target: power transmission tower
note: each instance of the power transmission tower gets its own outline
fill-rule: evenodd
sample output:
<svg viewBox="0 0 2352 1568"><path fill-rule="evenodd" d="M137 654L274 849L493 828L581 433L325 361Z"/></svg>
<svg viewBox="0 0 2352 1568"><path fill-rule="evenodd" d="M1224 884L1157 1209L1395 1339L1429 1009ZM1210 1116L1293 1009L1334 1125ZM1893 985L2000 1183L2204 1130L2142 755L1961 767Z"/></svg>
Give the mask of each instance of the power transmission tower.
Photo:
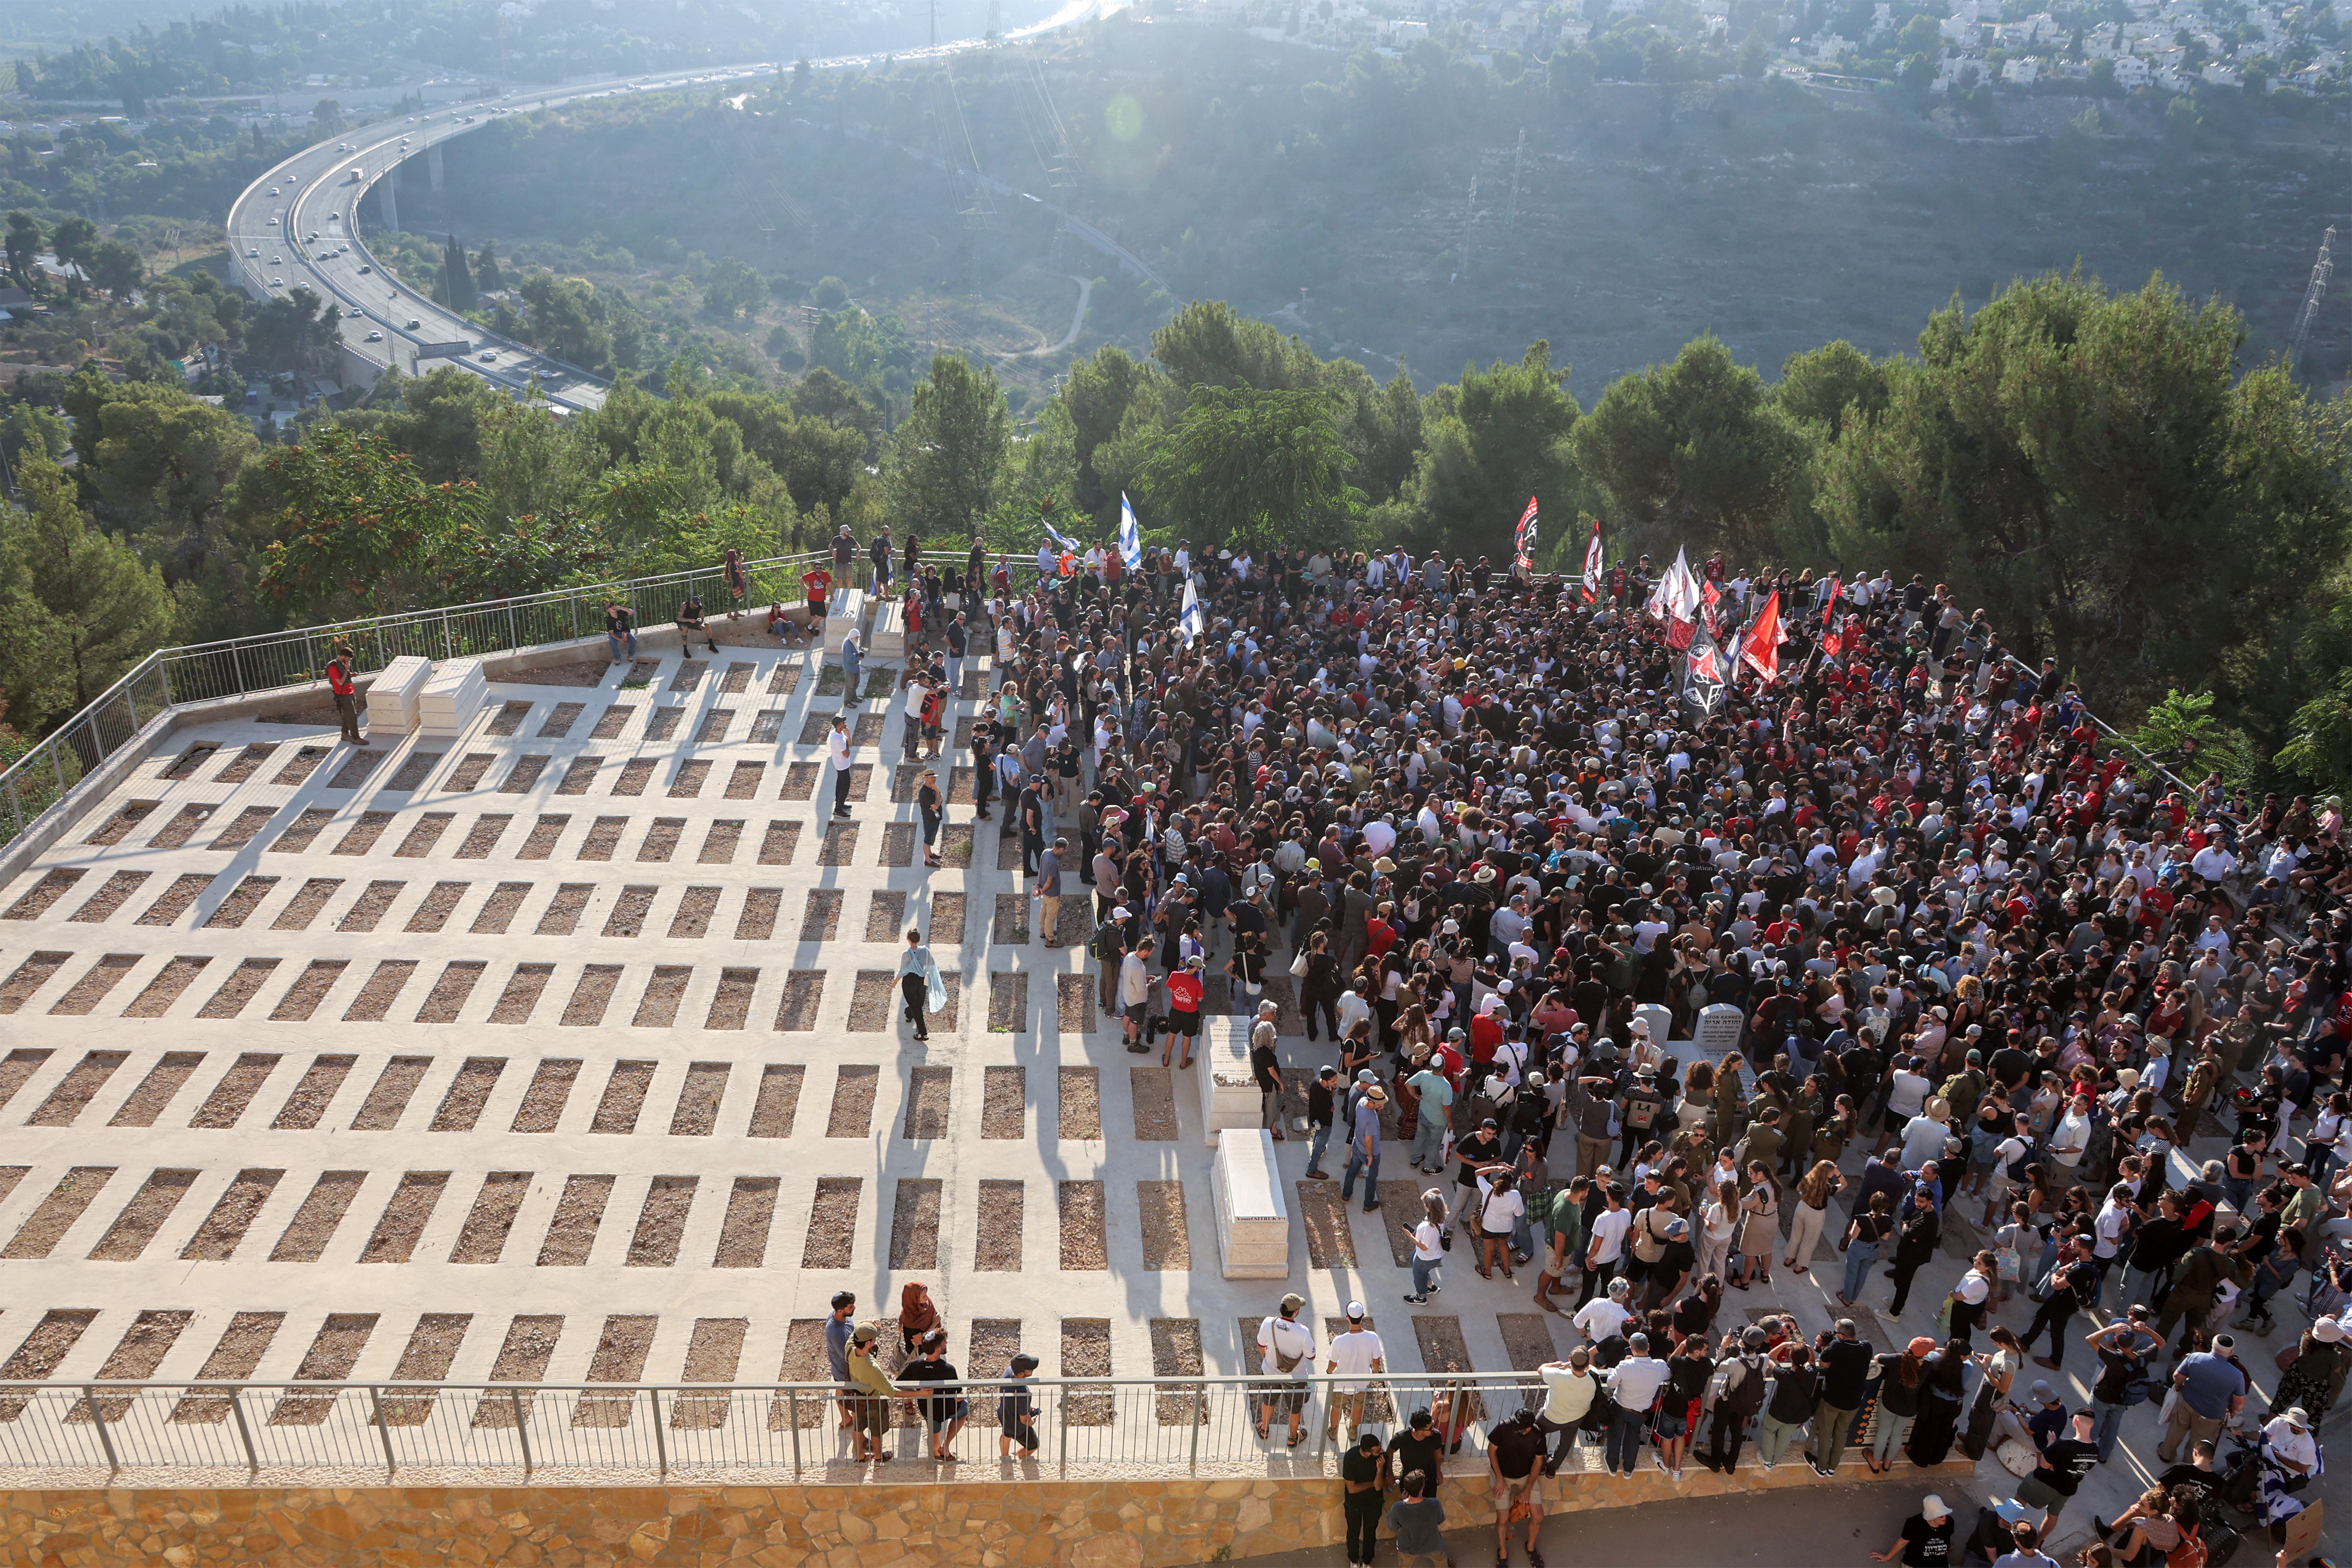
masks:
<svg viewBox="0 0 2352 1568"><path fill-rule="evenodd" d="M992 45L1000 41L1002 35L1002 0L990 0L984 37L987 42Z"/></svg>
<svg viewBox="0 0 2352 1568"><path fill-rule="evenodd" d="M2331 225L2326 230L2308 283L2306 293L2294 331L2289 358L2290 365L2302 360L2312 324L2324 296L2332 272L2332 248L2335 228Z"/></svg>
<svg viewBox="0 0 2352 1568"><path fill-rule="evenodd" d="M1511 184L1504 226L1507 232L1515 231L1518 207L1523 163L1527 142L1526 132L1523 128L1519 132L1512 168Z"/></svg>

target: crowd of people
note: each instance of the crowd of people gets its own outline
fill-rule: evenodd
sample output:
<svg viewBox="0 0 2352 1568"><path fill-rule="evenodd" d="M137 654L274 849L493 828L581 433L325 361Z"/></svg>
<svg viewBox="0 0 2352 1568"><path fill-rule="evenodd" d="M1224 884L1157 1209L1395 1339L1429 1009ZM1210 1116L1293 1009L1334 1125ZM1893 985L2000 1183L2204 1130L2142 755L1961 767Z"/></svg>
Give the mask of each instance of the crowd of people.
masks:
<svg viewBox="0 0 2352 1568"><path fill-rule="evenodd" d="M2147 759L2109 742L2054 661L2021 662L1939 585L1706 564L1661 616L1646 556L1590 584L1434 556L1313 551L1042 551L1033 583L980 552L947 573L876 542L875 582L911 599L908 714L958 686L968 638L995 656L969 747L978 816L1001 800L1045 911L1035 940L1059 941L1055 900L1091 896L1090 954L1129 1048L1190 1068L1202 1014L1249 1016L1266 1128L1308 1141L1307 1173L1375 1212L1391 1142L1430 1184L1412 1215L1410 1302L1441 1292L1460 1231L1474 1266L1571 1321L1576 1346L1527 1419L1543 1443L1488 1441L1494 1463L1556 1466L1576 1431L1599 1435L1611 1469L1735 1468L1751 1434L1764 1465L1806 1457L1827 1472L1858 1442L1871 1468L1997 1452L2051 1527L2141 1404L2181 1466L2235 1424L2269 1457L2336 1403L2352 1358L2336 1312L2352 1279L2333 1243L2352 1183L2342 1168L2352 881L2339 800L2237 795L2188 755ZM1843 1318L1830 1331L1717 1322L1726 1296L1825 1269ZM2289 1310L2305 1323L2259 1417L2231 1331L2268 1336ZM2095 1379L2080 1408L2011 1395L2027 1361L2061 1374L2071 1359ZM1331 1050L1300 1101L1285 1087L1276 1039L1292 1027ZM1682 644L1757 653L1756 626L1786 630L1731 679L1698 679ZM1872 1352L1859 1325L1901 1319L1934 1300L1936 1328ZM2269 1458L2263 1523L2292 1517L2301 1479ZM2144 1542L2164 1535L2162 1500L2131 1521ZM1383 1487L1414 1476L1383 1458Z"/></svg>

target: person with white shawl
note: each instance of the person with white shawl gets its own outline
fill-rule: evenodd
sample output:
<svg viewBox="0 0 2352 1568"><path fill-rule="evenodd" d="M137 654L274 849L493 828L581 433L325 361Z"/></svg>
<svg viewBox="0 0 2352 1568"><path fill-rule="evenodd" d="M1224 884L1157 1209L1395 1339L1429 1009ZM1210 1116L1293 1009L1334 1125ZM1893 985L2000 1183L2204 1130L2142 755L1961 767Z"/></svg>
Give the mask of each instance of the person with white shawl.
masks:
<svg viewBox="0 0 2352 1568"><path fill-rule="evenodd" d="M922 942L919 928L909 928L906 933L907 945L898 970L904 1003L903 1018L914 1025L916 1041L928 1040L927 1013L943 1010L948 999L938 962Z"/></svg>

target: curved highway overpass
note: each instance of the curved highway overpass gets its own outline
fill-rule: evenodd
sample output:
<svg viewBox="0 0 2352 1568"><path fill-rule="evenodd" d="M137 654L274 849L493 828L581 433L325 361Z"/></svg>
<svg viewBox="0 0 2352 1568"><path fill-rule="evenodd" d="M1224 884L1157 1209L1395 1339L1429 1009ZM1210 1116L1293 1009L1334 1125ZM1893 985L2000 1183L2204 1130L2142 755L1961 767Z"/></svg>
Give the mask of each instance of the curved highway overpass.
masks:
<svg viewBox="0 0 2352 1568"><path fill-rule="evenodd" d="M366 364L414 373L446 362L520 396L536 374L543 396L562 409L584 410L600 405L609 384L602 377L494 333L388 276L360 239L357 216L362 197L404 162L506 114L626 92L740 80L774 70L771 62L546 87L516 87L495 98L432 109L413 117L377 121L293 154L256 181L232 205L226 228L236 279L256 299L272 300L303 286L336 307L343 353ZM1115 7L1102 0L1072 0L1046 20L1007 35L1007 43L1041 34ZM888 58L924 58L982 46L982 40L964 40ZM864 55L811 62L819 68L866 65L887 57Z"/></svg>

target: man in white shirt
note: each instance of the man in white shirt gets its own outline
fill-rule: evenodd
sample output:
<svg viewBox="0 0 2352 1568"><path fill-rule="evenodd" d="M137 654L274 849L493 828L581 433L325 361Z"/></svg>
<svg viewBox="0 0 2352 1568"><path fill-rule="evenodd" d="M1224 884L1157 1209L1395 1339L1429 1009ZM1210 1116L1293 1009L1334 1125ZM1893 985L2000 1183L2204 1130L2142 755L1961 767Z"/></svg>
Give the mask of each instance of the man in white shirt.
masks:
<svg viewBox="0 0 2352 1568"><path fill-rule="evenodd" d="M1606 1386L1617 1408L1610 1428L1604 1458L1610 1471L1629 1479L1633 1475L1649 1422L1652 1405L1670 1375L1665 1363L1650 1357L1647 1334L1637 1333L1629 1337L1629 1355L1610 1373Z"/></svg>
<svg viewBox="0 0 2352 1568"><path fill-rule="evenodd" d="M1148 935L1121 961L1119 983L1120 1007L1125 1019L1125 1040L1129 1052L1147 1052L1150 1041L1143 1032L1148 1016L1148 1006L1154 981L1150 965L1150 955L1157 942Z"/></svg>
<svg viewBox="0 0 2352 1568"><path fill-rule="evenodd" d="M848 803L851 761L850 737L845 716L836 713L832 720L827 742L830 764L833 771L835 801L833 816L839 819L851 816Z"/></svg>
<svg viewBox="0 0 2352 1568"><path fill-rule="evenodd" d="M1572 1321L1590 1343L1596 1344L1622 1333L1624 1324L1633 1316L1628 1305L1631 1292L1631 1282L1621 1279L1611 1280L1607 1296L1594 1300L1575 1312Z"/></svg>
<svg viewBox="0 0 2352 1568"><path fill-rule="evenodd" d="M2074 1183L2091 1135L2090 1103L2087 1096L2079 1096L2072 1100L2054 1127L2046 1150L2051 1168L2049 1173L2055 1184L2063 1187Z"/></svg>
<svg viewBox="0 0 2352 1568"><path fill-rule="evenodd" d="M2305 1409L2296 1405L2263 1426L2263 1446L2268 1457L2293 1476L2308 1476L2317 1462L2316 1444L2310 1431L2309 1418Z"/></svg>
<svg viewBox="0 0 2352 1568"><path fill-rule="evenodd" d="M1538 1426L1548 1437L1554 1433L1565 1433L1555 1452L1545 1459L1545 1475L1553 1476L1575 1446L1577 1430L1591 1411L1601 1384L1591 1371L1590 1351L1580 1345L1565 1362L1548 1363L1537 1369L1546 1389L1546 1398L1538 1418Z"/></svg>
<svg viewBox="0 0 2352 1568"><path fill-rule="evenodd" d="M1297 1313L1305 1304L1303 1297L1292 1292L1282 1297L1278 1314L1263 1319L1257 1337L1262 1375L1294 1378L1296 1386L1267 1394L1262 1401L1256 1432L1261 1441L1268 1440L1271 1418L1278 1407L1288 1415L1288 1445L1296 1448L1303 1438L1302 1414L1311 1392L1309 1381L1316 1347L1311 1331L1297 1321Z"/></svg>
<svg viewBox="0 0 2352 1568"><path fill-rule="evenodd" d="M1360 1301L1349 1301L1346 1309L1349 1328L1331 1341L1325 1372L1344 1380L1335 1385L1327 1430L1336 1439L1343 1415L1349 1430L1350 1442L1360 1425L1370 1375L1385 1372L1384 1348L1379 1336L1366 1325L1366 1309Z"/></svg>
<svg viewBox="0 0 2352 1568"><path fill-rule="evenodd" d="M2228 877L2237 867L2236 858L2222 846L2218 837L2214 836L2189 861L2191 871L2211 882L2220 882Z"/></svg>

